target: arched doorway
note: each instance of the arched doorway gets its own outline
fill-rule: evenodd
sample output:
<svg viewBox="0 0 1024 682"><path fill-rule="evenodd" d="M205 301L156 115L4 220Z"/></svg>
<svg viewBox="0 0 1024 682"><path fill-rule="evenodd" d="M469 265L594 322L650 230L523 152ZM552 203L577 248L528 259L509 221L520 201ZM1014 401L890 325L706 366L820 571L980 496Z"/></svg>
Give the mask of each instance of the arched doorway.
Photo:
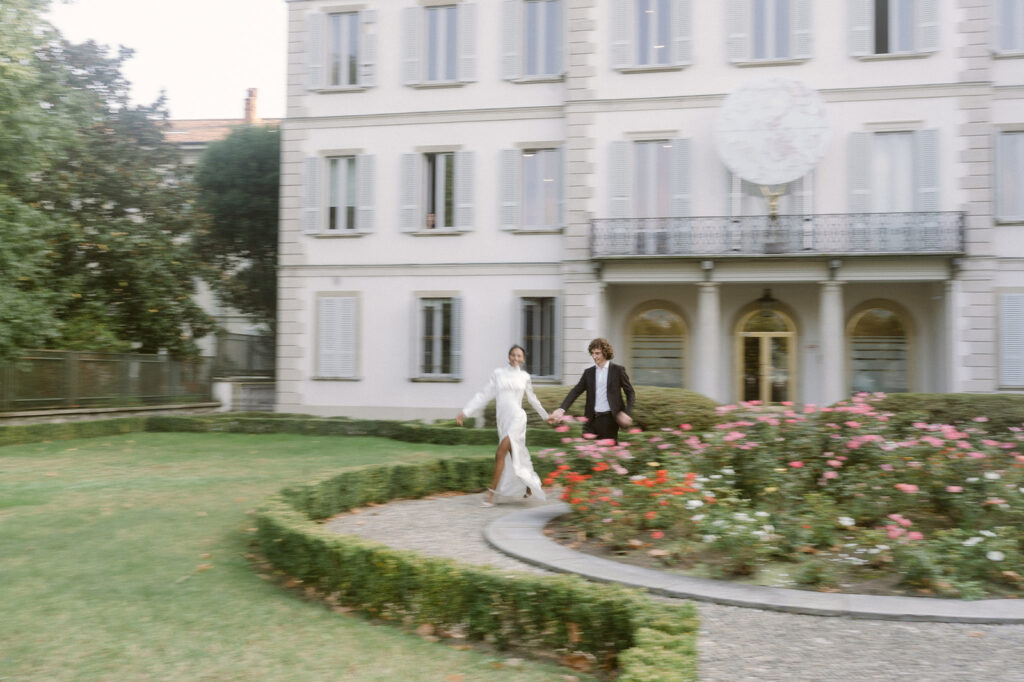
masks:
<svg viewBox="0 0 1024 682"><path fill-rule="evenodd" d="M685 325L681 317L674 312L658 307L645 310L632 318L629 331L631 355L631 371L633 384L684 388L684 373Z"/></svg>
<svg viewBox="0 0 1024 682"><path fill-rule="evenodd" d="M759 309L742 316L738 326L738 338L739 396L741 401L760 401L764 403L775 403L794 400L794 391L796 360L796 330L790 319L781 312L771 309Z"/></svg>
<svg viewBox="0 0 1024 682"><path fill-rule="evenodd" d="M850 388L853 393L866 392L905 392L909 391L908 370L908 339L907 326L902 316L885 303L879 303L862 310L853 316L848 325L848 332L850 352Z"/></svg>

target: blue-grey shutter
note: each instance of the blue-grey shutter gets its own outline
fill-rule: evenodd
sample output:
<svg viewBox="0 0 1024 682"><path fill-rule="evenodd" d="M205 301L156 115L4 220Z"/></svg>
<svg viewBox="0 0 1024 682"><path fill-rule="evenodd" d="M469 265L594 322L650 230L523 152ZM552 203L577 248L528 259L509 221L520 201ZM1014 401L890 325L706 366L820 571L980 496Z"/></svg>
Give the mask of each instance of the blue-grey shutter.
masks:
<svg viewBox="0 0 1024 682"><path fill-rule="evenodd" d="M369 27L377 22L377 10L364 10L359 12L360 27L359 36L359 85L366 87L376 87L377 36L375 27L372 31Z"/></svg>
<svg viewBox="0 0 1024 682"><path fill-rule="evenodd" d="M796 59L811 59L813 50L813 9L811 0L792 0L791 33L791 41L790 45L791 51L790 57Z"/></svg>
<svg viewBox="0 0 1024 682"><path fill-rule="evenodd" d="M305 157L303 169L303 195L301 224L303 232L307 234L317 234L320 230L320 172L321 158L315 157Z"/></svg>
<svg viewBox="0 0 1024 682"><path fill-rule="evenodd" d="M727 42L727 53L729 61L733 63L750 61L750 11L749 0L726 0Z"/></svg>
<svg viewBox="0 0 1024 682"><path fill-rule="evenodd" d="M613 141L610 146L609 211L611 219L626 219L631 218L632 204L632 143L625 141Z"/></svg>
<svg viewBox="0 0 1024 682"><path fill-rule="evenodd" d="M927 129L914 132L914 169L916 192L914 204L916 211L930 212L939 210L939 184L940 180L939 165L939 131L935 129Z"/></svg>
<svg viewBox="0 0 1024 682"><path fill-rule="evenodd" d="M1024 293L1010 292L999 294L999 313L998 317L999 333L999 388L1024 388Z"/></svg>
<svg viewBox="0 0 1024 682"><path fill-rule="evenodd" d="M451 300L451 373L453 377L462 378L463 332L463 306L461 297L453 297Z"/></svg>
<svg viewBox="0 0 1024 682"><path fill-rule="evenodd" d="M422 7L403 7L402 14L402 33L403 37L402 60L402 77L404 85L415 85L422 81L420 59L421 51L420 40L422 31L421 29Z"/></svg>
<svg viewBox="0 0 1024 682"><path fill-rule="evenodd" d="M671 217L687 217L691 215L691 143L689 139L676 138L671 141L672 148L671 157L671 174L672 192Z"/></svg>
<svg viewBox="0 0 1024 682"><path fill-rule="evenodd" d="M353 297L341 297L338 313L338 325L337 334L339 339L338 344L338 376L346 378L356 377L357 343L356 333L357 325L357 299Z"/></svg>
<svg viewBox="0 0 1024 682"><path fill-rule="evenodd" d="M934 52L938 50L939 40L939 15L938 0L916 0L915 5L915 16L916 26L914 52Z"/></svg>
<svg viewBox="0 0 1024 682"><path fill-rule="evenodd" d="M672 14L671 18L672 24L672 42L671 63L675 65L688 65L692 63L692 0L674 0L671 8Z"/></svg>
<svg viewBox="0 0 1024 682"><path fill-rule="evenodd" d="M873 54L874 32L874 0L847 0L849 28L849 48L851 56L864 56Z"/></svg>
<svg viewBox="0 0 1024 682"><path fill-rule="evenodd" d="M375 157L371 155L358 155L356 159L357 185L357 203L358 201L356 224L358 231L366 233L374 231L374 220L375 216L374 203L375 179Z"/></svg>
<svg viewBox="0 0 1024 682"><path fill-rule="evenodd" d="M814 171L812 170L799 179L790 183L789 192L792 196L793 207L791 213L795 215L809 216L813 214L813 206L814 200L813 189Z"/></svg>
<svg viewBox="0 0 1024 682"><path fill-rule="evenodd" d="M728 193L727 198L728 203L727 210L728 215L734 218L739 217L743 215L743 182L741 178L730 170L726 168Z"/></svg>
<svg viewBox="0 0 1024 682"><path fill-rule="evenodd" d="M326 296L317 298L317 359L316 376L322 378L351 378L356 376L356 360L357 340L356 336L357 316L357 301L355 297Z"/></svg>
<svg viewBox="0 0 1024 682"><path fill-rule="evenodd" d="M521 67L521 46L523 42L522 25L522 0L503 0L502 5L502 77L506 80L514 80L520 77Z"/></svg>
<svg viewBox="0 0 1024 682"><path fill-rule="evenodd" d="M323 66L324 52L324 15L318 12L307 15L306 54L307 89L314 90L324 87L324 70Z"/></svg>
<svg viewBox="0 0 1024 682"><path fill-rule="evenodd" d="M517 149L504 149L500 154L501 175L500 198L500 227L504 230L515 230L521 228L521 186L522 152Z"/></svg>
<svg viewBox="0 0 1024 682"><path fill-rule="evenodd" d="M476 73L476 62L477 4L464 2L457 5L457 29L459 45L458 79L462 82L472 82L477 80Z"/></svg>
<svg viewBox="0 0 1024 682"><path fill-rule="evenodd" d="M556 181L558 185L558 215L559 221L558 228L562 229L567 225L566 204L566 179L567 175L566 162L566 154L564 148L560 147L555 150L557 174Z"/></svg>
<svg viewBox="0 0 1024 682"><path fill-rule="evenodd" d="M611 5L612 14L611 21L611 59L613 69L623 69L632 66L634 62L632 44L632 37L634 30L635 15L634 9L634 0L612 0Z"/></svg>
<svg viewBox="0 0 1024 682"><path fill-rule="evenodd" d="M400 218L399 223L403 232L414 232L423 228L420 209L420 192L421 184L420 179L421 159L419 154L403 154L401 158L401 186L399 191L400 199Z"/></svg>
<svg viewBox="0 0 1024 682"><path fill-rule="evenodd" d="M473 208L474 192L474 156L472 151L458 151L454 153L455 166L455 229L462 231L471 231L474 226L474 212Z"/></svg>
<svg viewBox="0 0 1024 682"><path fill-rule="evenodd" d="M867 213L871 211L870 173L872 138L872 132L852 132L848 140L848 164L849 208L850 213Z"/></svg>

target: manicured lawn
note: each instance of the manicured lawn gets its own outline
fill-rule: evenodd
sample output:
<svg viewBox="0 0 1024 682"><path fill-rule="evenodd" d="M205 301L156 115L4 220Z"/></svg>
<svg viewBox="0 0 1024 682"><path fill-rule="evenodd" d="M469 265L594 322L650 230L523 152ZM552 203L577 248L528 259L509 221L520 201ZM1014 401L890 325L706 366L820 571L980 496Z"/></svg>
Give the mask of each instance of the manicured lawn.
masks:
<svg viewBox="0 0 1024 682"><path fill-rule="evenodd" d="M137 433L124 436L0 447L0 679L35 680L435 680L557 680L569 670L532 662L505 668L503 655L457 648L454 643L432 643L388 625L374 625L359 617L335 613L262 579L249 560L252 524L248 513L261 499L288 484L319 480L348 467L390 461L413 461L446 455L491 456L487 447L410 444L381 439L274 435Z"/></svg>

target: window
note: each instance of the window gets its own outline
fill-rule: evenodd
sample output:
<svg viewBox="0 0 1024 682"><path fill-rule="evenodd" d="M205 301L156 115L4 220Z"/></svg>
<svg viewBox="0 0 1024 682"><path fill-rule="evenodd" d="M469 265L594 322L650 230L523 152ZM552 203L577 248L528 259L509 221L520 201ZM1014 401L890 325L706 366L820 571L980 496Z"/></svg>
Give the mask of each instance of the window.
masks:
<svg viewBox="0 0 1024 682"><path fill-rule="evenodd" d="M633 189L634 205L634 218L653 218L672 216L671 204L672 196L671 180L672 142L667 140L643 141L634 143L634 185Z"/></svg>
<svg viewBox="0 0 1024 682"><path fill-rule="evenodd" d="M563 150L559 149L512 149L502 151L502 163L500 223L503 230L547 230L560 229L564 224Z"/></svg>
<svg viewBox="0 0 1024 682"><path fill-rule="evenodd" d="M850 387L853 393L879 391L888 393L908 391L907 368L908 342L905 327L899 315L886 308L874 307L860 313L852 322L850 336L850 365L852 374Z"/></svg>
<svg viewBox="0 0 1024 682"><path fill-rule="evenodd" d="M671 139L667 140L645 140L633 142L612 142L610 157L610 217L623 219L648 218L683 217L690 216L690 139Z"/></svg>
<svg viewBox="0 0 1024 682"><path fill-rule="evenodd" d="M562 0L503 0L502 11L503 32L502 59L503 78L507 80L550 78L561 76L564 68L564 38Z"/></svg>
<svg viewBox="0 0 1024 682"><path fill-rule="evenodd" d="M920 54L933 52L938 49L938 0L850 0L850 35L851 51L854 56Z"/></svg>
<svg viewBox="0 0 1024 682"><path fill-rule="evenodd" d="M726 169L728 185L730 189L728 198L729 204L727 214L732 217L749 216L765 216L771 213L770 201L762 190L762 186L745 180ZM813 170L803 177L783 185L784 193L777 197L776 216L806 216L813 213ZM781 188L772 186L773 191Z"/></svg>
<svg viewBox="0 0 1024 682"><path fill-rule="evenodd" d="M558 373L556 354L556 299L552 297L523 297L521 301L521 335L526 351L526 371L535 377L555 377Z"/></svg>
<svg viewBox="0 0 1024 682"><path fill-rule="evenodd" d="M729 60L734 63L747 63L767 61L810 59L812 49L812 5L810 0L728 0L728 50Z"/></svg>
<svg viewBox="0 0 1024 682"><path fill-rule="evenodd" d="M320 295L317 300L317 320L316 377L327 379L346 379L355 378L357 373L357 323L358 299L356 295Z"/></svg>
<svg viewBox="0 0 1024 682"><path fill-rule="evenodd" d="M612 30L611 56L613 68L620 70L654 68L681 67L691 63L691 0L613 0L611 26Z"/></svg>
<svg viewBox="0 0 1024 682"><path fill-rule="evenodd" d="M314 13L308 16L306 53L307 65L307 87L312 90L326 89L361 88L374 86L376 77L376 37L373 27L376 23L376 10L364 10L356 12L344 12L328 14Z"/></svg>
<svg viewBox="0 0 1024 682"><path fill-rule="evenodd" d="M993 23L993 40L996 52L1000 54L1024 54L1024 0L994 0L995 6L995 19Z"/></svg>
<svg viewBox="0 0 1024 682"><path fill-rule="evenodd" d="M998 316L999 334L999 378L1000 388L1024 388L1024 292L1005 292L999 294L999 312Z"/></svg>
<svg viewBox="0 0 1024 682"><path fill-rule="evenodd" d="M634 384L644 385L683 388L683 357L685 332L682 319L671 311L656 308L647 311L634 318L631 325L631 370Z"/></svg>
<svg viewBox="0 0 1024 682"><path fill-rule="evenodd" d="M471 230L473 226L473 153L468 151L433 151L420 154L403 154L402 159L402 186L400 192L400 222L403 231L441 234Z"/></svg>
<svg viewBox="0 0 1024 682"><path fill-rule="evenodd" d="M456 84L475 80L476 46L476 3L463 2L449 5L421 7L408 7L403 10L403 84L416 86L421 85Z"/></svg>
<svg viewBox="0 0 1024 682"><path fill-rule="evenodd" d="M307 234L357 235L372 232L374 228L374 182L375 164L373 155L352 154L343 156L319 157L309 157L304 161L303 173L302 230ZM326 207L320 202L326 188ZM320 186L326 176L327 188ZM326 164L326 173L322 169Z"/></svg>
<svg viewBox="0 0 1024 682"><path fill-rule="evenodd" d="M850 213L893 212L930 212L939 210L938 189L939 177L938 130L919 130L870 133L860 132L851 134L849 143Z"/></svg>
<svg viewBox="0 0 1024 682"><path fill-rule="evenodd" d="M996 133L996 216L998 220L1009 222L1024 222L1024 131Z"/></svg>
<svg viewBox="0 0 1024 682"><path fill-rule="evenodd" d="M461 374L461 299L452 297L426 297L418 299L419 313L419 347L415 373L418 378L458 378Z"/></svg>

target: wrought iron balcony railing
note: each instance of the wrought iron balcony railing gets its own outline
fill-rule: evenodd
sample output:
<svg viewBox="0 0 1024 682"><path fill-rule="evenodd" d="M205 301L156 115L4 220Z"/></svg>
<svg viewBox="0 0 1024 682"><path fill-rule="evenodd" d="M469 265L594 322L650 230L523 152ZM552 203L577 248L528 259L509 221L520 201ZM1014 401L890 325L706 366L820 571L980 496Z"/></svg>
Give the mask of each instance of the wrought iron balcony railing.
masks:
<svg viewBox="0 0 1024 682"><path fill-rule="evenodd" d="M858 255L963 254L964 213L956 212L921 212L917 213L885 213L797 215L777 216L648 218L636 219L596 219L591 222L591 256L596 259L625 257L670 256L684 257L778 255Z"/></svg>

